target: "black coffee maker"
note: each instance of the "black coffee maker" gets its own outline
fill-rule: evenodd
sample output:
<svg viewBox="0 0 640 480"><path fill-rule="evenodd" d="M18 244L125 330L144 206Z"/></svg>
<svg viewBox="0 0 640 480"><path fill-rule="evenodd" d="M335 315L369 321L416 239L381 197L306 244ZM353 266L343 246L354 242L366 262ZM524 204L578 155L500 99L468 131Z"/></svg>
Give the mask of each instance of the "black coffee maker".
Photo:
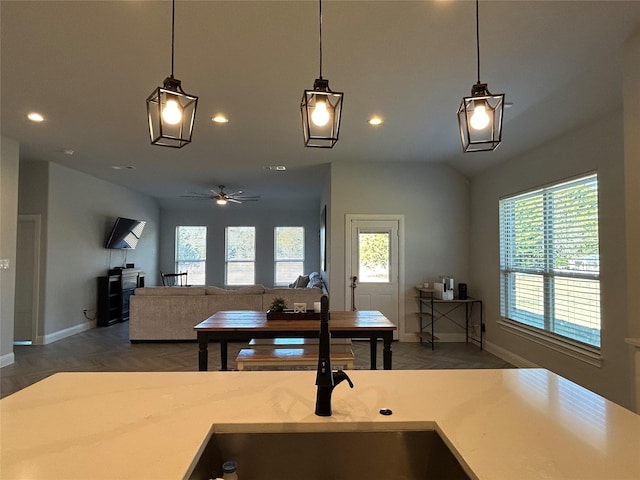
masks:
<svg viewBox="0 0 640 480"><path fill-rule="evenodd" d="M459 283L458 286L458 299L463 300L467 299L467 284L465 283Z"/></svg>

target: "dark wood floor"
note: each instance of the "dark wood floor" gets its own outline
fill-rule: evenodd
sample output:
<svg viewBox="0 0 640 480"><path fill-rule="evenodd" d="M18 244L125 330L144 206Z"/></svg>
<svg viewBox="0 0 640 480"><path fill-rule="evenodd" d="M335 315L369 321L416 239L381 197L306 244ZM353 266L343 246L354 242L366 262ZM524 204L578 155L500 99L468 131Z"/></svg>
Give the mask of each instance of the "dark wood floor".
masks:
<svg viewBox="0 0 640 480"><path fill-rule="evenodd" d="M58 372L83 371L195 371L198 367L198 348L196 342L164 343L145 343L131 344L128 340L128 322L104 328L95 328L48 345L24 346L14 346L15 363L0 369L1 384L0 397L4 397ZM428 344L393 342L393 369L454 369L513 368L512 365L485 351L480 350L476 344L454 343L439 343L433 351ZM354 369L369 369L369 343L364 341L354 341L353 348L356 359ZM220 368L218 344L210 344L209 370L216 370ZM229 347L229 368L235 368L234 358L245 343L231 343ZM378 354L378 368L382 368L381 345Z"/></svg>

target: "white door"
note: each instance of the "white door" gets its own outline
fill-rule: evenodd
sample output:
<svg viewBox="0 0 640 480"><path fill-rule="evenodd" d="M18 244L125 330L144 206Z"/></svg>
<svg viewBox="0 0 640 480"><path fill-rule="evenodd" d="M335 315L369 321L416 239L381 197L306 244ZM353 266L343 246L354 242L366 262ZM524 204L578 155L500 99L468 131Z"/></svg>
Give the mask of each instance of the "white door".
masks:
<svg viewBox="0 0 640 480"><path fill-rule="evenodd" d="M40 229L40 217L36 215L20 215L18 219L16 262L16 279L14 325L14 344L35 344L37 333L39 257Z"/></svg>
<svg viewBox="0 0 640 480"><path fill-rule="evenodd" d="M381 312L396 325L400 326L402 307L400 291L401 270L400 253L401 218L392 218L373 216L354 216L347 216L348 227L347 232L347 260L346 271L348 275L347 288L347 305L354 310L376 310ZM393 337L398 339L398 330Z"/></svg>

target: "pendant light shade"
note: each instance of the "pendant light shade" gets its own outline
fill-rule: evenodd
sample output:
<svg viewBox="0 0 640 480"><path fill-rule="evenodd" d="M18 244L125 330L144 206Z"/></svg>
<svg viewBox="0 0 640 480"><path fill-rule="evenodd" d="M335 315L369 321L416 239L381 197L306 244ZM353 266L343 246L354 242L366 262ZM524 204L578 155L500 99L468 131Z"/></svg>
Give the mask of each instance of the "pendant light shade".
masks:
<svg viewBox="0 0 640 480"><path fill-rule="evenodd" d="M501 143L502 135L502 125L505 94L498 94L494 95L490 93L485 83L481 83L480 78L479 18L479 2L476 0L476 27L477 59L477 82L472 88L470 97L464 97L457 112L460 135L464 152L492 151Z"/></svg>
<svg viewBox="0 0 640 480"><path fill-rule="evenodd" d="M343 92L333 92L329 89L328 80L320 78L315 80L313 90L305 90L303 94L301 105L301 111L303 128L304 142L307 147L332 148L338 140L343 97Z"/></svg>
<svg viewBox="0 0 640 480"><path fill-rule="evenodd" d="M472 87L471 97L464 97L458 110L458 120L462 144L464 152L493 151L501 142L504 101L504 94L492 95L488 90L486 84L478 83Z"/></svg>
<svg viewBox="0 0 640 480"><path fill-rule="evenodd" d="M171 75L164 80L162 87L157 87L146 100L148 117L150 139L152 144L162 146L177 148L181 148L191 142L198 97L188 94L182 89L180 80L174 78L173 74L174 58L175 5L175 0L172 1L172 42L171 65Z"/></svg>
<svg viewBox="0 0 640 480"><path fill-rule="evenodd" d="M147 108L151 143L156 145L180 148L191 142L198 97L186 93L182 90L180 81L171 77L167 77L162 86L155 89L147 99Z"/></svg>
<svg viewBox="0 0 640 480"><path fill-rule="evenodd" d="M301 102L301 113L303 133L305 146L309 147L332 148L338 140L343 100L343 93L330 91L328 80L322 77L322 0L319 0L319 31L320 75L314 82L313 90L304 90Z"/></svg>

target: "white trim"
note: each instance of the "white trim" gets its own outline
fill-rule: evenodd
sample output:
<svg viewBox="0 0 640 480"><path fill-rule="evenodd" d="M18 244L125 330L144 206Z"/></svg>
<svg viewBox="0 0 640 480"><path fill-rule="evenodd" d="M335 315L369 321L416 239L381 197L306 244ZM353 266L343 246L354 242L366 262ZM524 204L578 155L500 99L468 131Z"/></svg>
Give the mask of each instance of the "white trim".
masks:
<svg viewBox="0 0 640 480"><path fill-rule="evenodd" d="M529 327L523 324L503 318L497 321L497 322L503 330L525 339L586 363L596 367L602 367L603 359L599 349L561 338L553 334Z"/></svg>
<svg viewBox="0 0 640 480"><path fill-rule="evenodd" d="M34 243L33 262L34 266L33 271L33 289L32 304L31 341L37 345L37 337L39 329L40 311L39 301L40 297L40 274L41 226L41 215L30 215L22 214L18 216L18 222L33 223L34 227Z"/></svg>
<svg viewBox="0 0 640 480"><path fill-rule="evenodd" d="M74 335L91 329L96 327L96 321L91 321L80 324L43 336L39 336L37 339L37 344L42 345L50 344L63 339Z"/></svg>
<svg viewBox="0 0 640 480"><path fill-rule="evenodd" d="M393 221L397 222L398 228L398 321L397 339L407 338L411 333L406 333L405 308L405 289L404 285L405 251L404 244L405 240L404 219L404 215L400 214L345 214L345 272L351 272L352 235L351 226L352 221ZM345 305L351 294L351 279L345 279Z"/></svg>
<svg viewBox="0 0 640 480"><path fill-rule="evenodd" d="M4 355L0 356L0 368L10 365L14 363L15 363L15 357L14 352L11 352Z"/></svg>
<svg viewBox="0 0 640 480"><path fill-rule="evenodd" d="M516 354L485 339L484 342L484 348L487 352L492 354L501 359L519 368L543 368L538 365Z"/></svg>

